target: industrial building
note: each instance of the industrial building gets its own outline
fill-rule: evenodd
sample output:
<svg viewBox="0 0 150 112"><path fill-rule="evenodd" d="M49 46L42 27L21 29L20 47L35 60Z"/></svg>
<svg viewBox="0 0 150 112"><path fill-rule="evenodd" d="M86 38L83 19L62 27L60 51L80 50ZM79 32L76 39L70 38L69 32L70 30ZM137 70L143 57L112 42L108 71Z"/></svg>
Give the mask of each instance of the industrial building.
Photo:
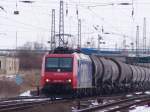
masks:
<svg viewBox="0 0 150 112"><path fill-rule="evenodd" d="M10 75L18 73L19 69L19 59L15 57L1 56L0 57L0 75L5 74L9 75L10 73Z"/></svg>

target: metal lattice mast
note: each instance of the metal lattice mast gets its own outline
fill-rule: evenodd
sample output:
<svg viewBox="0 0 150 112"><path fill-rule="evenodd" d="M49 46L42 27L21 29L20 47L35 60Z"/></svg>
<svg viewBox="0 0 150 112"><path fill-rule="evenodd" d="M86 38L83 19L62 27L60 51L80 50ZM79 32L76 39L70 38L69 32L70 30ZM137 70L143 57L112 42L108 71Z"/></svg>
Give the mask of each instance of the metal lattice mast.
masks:
<svg viewBox="0 0 150 112"><path fill-rule="evenodd" d="M52 21L51 25L52 23L51 28L51 50L55 49L56 45L55 34L55 9L52 9Z"/></svg>
<svg viewBox="0 0 150 112"><path fill-rule="evenodd" d="M143 29L143 51L146 52L146 18L144 18Z"/></svg>
<svg viewBox="0 0 150 112"><path fill-rule="evenodd" d="M81 19L78 19L78 46L76 47L81 48Z"/></svg>
<svg viewBox="0 0 150 112"><path fill-rule="evenodd" d="M127 36L123 35L123 48L125 52L126 50L126 37Z"/></svg>
<svg viewBox="0 0 150 112"><path fill-rule="evenodd" d="M139 56L139 26L137 26L136 33L136 55Z"/></svg>
<svg viewBox="0 0 150 112"><path fill-rule="evenodd" d="M60 7L59 20L59 46L62 47L64 46L64 12L63 5L63 1L60 1Z"/></svg>

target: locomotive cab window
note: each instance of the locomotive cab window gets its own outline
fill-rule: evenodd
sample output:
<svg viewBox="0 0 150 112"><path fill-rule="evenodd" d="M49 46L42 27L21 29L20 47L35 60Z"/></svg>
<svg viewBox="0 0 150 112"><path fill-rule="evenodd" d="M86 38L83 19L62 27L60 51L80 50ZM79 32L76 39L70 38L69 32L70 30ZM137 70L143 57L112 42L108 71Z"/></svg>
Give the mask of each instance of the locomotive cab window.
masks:
<svg viewBox="0 0 150 112"><path fill-rule="evenodd" d="M58 66L58 58L47 58L46 64L46 68L57 68Z"/></svg>
<svg viewBox="0 0 150 112"><path fill-rule="evenodd" d="M47 58L46 61L45 70L48 71L57 71L57 69L60 69L62 71L72 71L72 65L73 63L72 58Z"/></svg>

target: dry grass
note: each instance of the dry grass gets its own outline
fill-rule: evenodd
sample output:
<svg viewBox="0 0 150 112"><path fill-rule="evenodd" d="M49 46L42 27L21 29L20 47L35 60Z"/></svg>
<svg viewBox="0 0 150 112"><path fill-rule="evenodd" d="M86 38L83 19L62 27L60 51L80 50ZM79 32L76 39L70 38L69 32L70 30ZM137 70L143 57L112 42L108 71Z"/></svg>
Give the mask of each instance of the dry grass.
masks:
<svg viewBox="0 0 150 112"><path fill-rule="evenodd" d="M10 97L17 96L19 93L20 87L13 81L5 79L1 80L0 81L0 95L1 99L3 97Z"/></svg>
<svg viewBox="0 0 150 112"><path fill-rule="evenodd" d="M38 70L32 70L30 71L22 71L19 73L20 75L23 79L23 83L21 85L17 85L15 81L15 78L10 80L9 78L3 77L0 79L0 97L11 97L19 95L19 94L28 90L35 90L37 85L38 85L40 77L39 78L40 74L40 71Z"/></svg>
<svg viewBox="0 0 150 112"><path fill-rule="evenodd" d="M22 90L24 90L35 89L38 84L39 86L40 76L40 71L38 70L32 70L30 71L22 71L22 74L21 72L24 81L22 85L21 86Z"/></svg>

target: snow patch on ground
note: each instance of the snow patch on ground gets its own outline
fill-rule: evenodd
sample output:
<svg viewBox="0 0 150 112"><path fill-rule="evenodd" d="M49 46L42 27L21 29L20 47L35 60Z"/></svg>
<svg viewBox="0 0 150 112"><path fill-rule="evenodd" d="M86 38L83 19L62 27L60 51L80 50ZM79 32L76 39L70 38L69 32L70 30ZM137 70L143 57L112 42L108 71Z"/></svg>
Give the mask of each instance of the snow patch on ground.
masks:
<svg viewBox="0 0 150 112"><path fill-rule="evenodd" d="M150 112L150 108L146 105L144 106L139 106L134 109L135 110L131 110L128 112Z"/></svg>
<svg viewBox="0 0 150 112"><path fill-rule="evenodd" d="M134 105L128 108L131 108L129 109L136 108L136 105Z"/></svg>
<svg viewBox="0 0 150 112"><path fill-rule="evenodd" d="M15 75L7 75L4 77L8 78L12 78L13 79L17 76Z"/></svg>
<svg viewBox="0 0 150 112"><path fill-rule="evenodd" d="M96 101L94 101L93 103L92 101L92 105L96 106L100 104Z"/></svg>
<svg viewBox="0 0 150 112"><path fill-rule="evenodd" d="M150 95L150 91L147 91L144 93Z"/></svg>
<svg viewBox="0 0 150 112"><path fill-rule="evenodd" d="M134 94L138 95L142 94L142 92L137 92Z"/></svg>
<svg viewBox="0 0 150 112"><path fill-rule="evenodd" d="M133 95L132 94L128 94L128 95L125 96L127 97L132 97Z"/></svg>
<svg viewBox="0 0 150 112"><path fill-rule="evenodd" d="M0 80L5 80L3 79L7 80L6 79L10 80L14 80L16 76L17 75L0 75Z"/></svg>
<svg viewBox="0 0 150 112"><path fill-rule="evenodd" d="M25 92L20 94L19 96L32 96L30 91L29 90Z"/></svg>

